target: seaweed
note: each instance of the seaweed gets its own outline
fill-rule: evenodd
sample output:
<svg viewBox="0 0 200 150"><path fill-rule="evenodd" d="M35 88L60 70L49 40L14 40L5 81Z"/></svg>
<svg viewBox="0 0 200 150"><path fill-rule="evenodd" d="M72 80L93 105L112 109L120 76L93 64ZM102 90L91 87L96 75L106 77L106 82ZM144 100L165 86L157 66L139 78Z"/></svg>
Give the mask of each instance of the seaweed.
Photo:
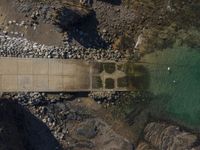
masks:
<svg viewBox="0 0 200 150"><path fill-rule="evenodd" d="M99 89L103 87L103 84L100 76L93 76L92 80L93 82L92 83L92 87L95 89Z"/></svg>
<svg viewBox="0 0 200 150"><path fill-rule="evenodd" d="M107 78L105 81L105 88L108 89L113 89L115 86L114 80L111 78Z"/></svg>
<svg viewBox="0 0 200 150"><path fill-rule="evenodd" d="M119 87L123 88L128 86L128 80L127 76L123 77L117 79L117 83L118 87Z"/></svg>
<svg viewBox="0 0 200 150"><path fill-rule="evenodd" d="M114 63L104 63L103 66L104 64L104 68L105 72L111 74L115 72L116 70L116 64Z"/></svg>

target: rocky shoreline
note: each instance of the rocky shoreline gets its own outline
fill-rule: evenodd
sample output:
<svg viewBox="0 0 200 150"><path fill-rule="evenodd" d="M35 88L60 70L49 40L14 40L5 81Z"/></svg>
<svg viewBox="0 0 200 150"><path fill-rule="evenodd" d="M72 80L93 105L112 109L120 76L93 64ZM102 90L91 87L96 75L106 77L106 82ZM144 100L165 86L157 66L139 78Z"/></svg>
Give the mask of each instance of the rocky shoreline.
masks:
<svg viewBox="0 0 200 150"><path fill-rule="evenodd" d="M104 121L96 117L95 113L91 113L84 105L77 105L81 104L82 98L75 98L73 95L61 93L60 94L42 93L12 93L14 94L8 93L4 93L2 96L3 99L7 99L7 101L11 100L17 102L30 112L32 114L40 120L48 127L52 134L61 145L65 149L80 149L78 148L87 149L98 150L102 148L107 149L111 149L113 148L121 150L122 149L132 150L133 147L130 141L114 132L110 126Z"/></svg>
<svg viewBox="0 0 200 150"><path fill-rule="evenodd" d="M3 34L1 32L0 37L0 53L1 57L12 57L33 58L52 58L73 59L83 59L88 61L91 60L108 60L119 61L125 59L126 54L122 53L121 51L109 49L106 50L102 49L88 49L80 48L68 45L64 47L48 46L34 42L31 42L24 38L15 37L11 37Z"/></svg>
<svg viewBox="0 0 200 150"><path fill-rule="evenodd" d="M99 118L95 115L94 111L90 110L83 104L86 99L80 97L75 97L73 94L63 93L58 94L54 93L12 93L4 93L1 98L10 103L16 102L23 106L23 108L27 110L46 125L55 139L61 144L61 147L57 146L58 150L63 148L66 149L73 149L78 150L80 148L88 150L90 149L95 150L99 150L103 148L109 150L113 148L120 150L124 149L129 150L133 150L135 145L137 145L136 150L144 150L149 149L153 150L160 149L175 149L179 150L183 149L190 150L199 150L199 136L184 130L177 126L162 122L149 122L145 127L143 132L143 136L140 137L139 144L134 143L133 145L129 140L121 136L114 131L106 122Z"/></svg>
<svg viewBox="0 0 200 150"><path fill-rule="evenodd" d="M58 1L42 2L35 2L31 0L2 0L0 3L0 57L42 58L71 59L80 59L88 61L108 60L117 61L129 60L134 61L140 59L141 55L155 50L173 46L179 46L185 43L190 46L195 46L199 47L199 36L197 28L199 20L195 23L194 28L189 28L187 23L196 18L196 14L192 11L183 17L189 19L186 24L182 26L180 20L181 13L186 9L193 8L195 2L189 1L178 1L173 4L160 1L158 3L152 2L134 1L133 10L130 1L106 1L94 0L92 4L91 1L79 1L73 0L67 1L65 5ZM18 127L10 127L14 133L19 129L24 135L27 132L21 129L28 130L29 124L34 125L39 123L41 128L37 129L31 127L31 134L30 139L23 136L18 147L13 148L22 150L30 148L32 150L60 150L64 149L71 150L109 150L113 149L118 150L157 150L196 150L200 149L199 142L199 135L181 129L177 126L164 122L153 121L149 122L148 118L142 123L143 112L150 102L150 98L148 94L139 96L125 92L92 92L85 97L79 96L73 93L3 93L1 97L9 103L4 104L4 101L0 106L8 108L11 103L13 111L8 112L10 120L6 120L6 110L2 109L2 119L0 119L0 138L7 137L2 133L5 121ZM117 103L122 107L122 100L131 100L135 101L136 110L127 113L125 118L118 118L110 117L108 120L104 119L110 113L101 109L104 107L108 110ZM32 123L30 119L26 125L27 116L23 114L25 110L31 116L38 121ZM135 128L137 135L133 135L132 128ZM42 140L49 136L50 146L47 140ZM130 128L127 134L123 128ZM31 138L38 138L38 141L31 141ZM114 128L111 123L115 124L116 121L117 127ZM19 124L18 120L22 121L25 125ZM172 19L174 16L179 16L178 19ZM21 113L17 113L20 106ZM182 7L177 7L180 2ZM7 146L2 150L8 150ZM48 134L42 135L48 131L49 130ZM127 105L130 105L125 103L125 110ZM0 146L5 144L0 142Z"/></svg>

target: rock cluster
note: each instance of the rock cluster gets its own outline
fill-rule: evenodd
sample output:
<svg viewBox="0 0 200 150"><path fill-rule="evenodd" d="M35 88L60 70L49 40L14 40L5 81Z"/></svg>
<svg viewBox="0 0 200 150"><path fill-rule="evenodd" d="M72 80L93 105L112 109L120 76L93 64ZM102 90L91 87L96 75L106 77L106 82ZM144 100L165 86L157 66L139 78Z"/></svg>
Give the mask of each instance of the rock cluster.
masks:
<svg viewBox="0 0 200 150"><path fill-rule="evenodd" d="M98 104L106 104L106 106L117 105L115 104L120 105L125 101L127 102L130 101L133 103L137 104L138 103L143 103L143 106L147 105L152 99L153 97L152 93L148 92L141 92L135 91L131 92L129 91L125 92L125 91L120 92L114 91L105 91L103 92L90 92L88 96L95 100Z"/></svg>
<svg viewBox="0 0 200 150"><path fill-rule="evenodd" d="M106 92L90 92L89 97L90 97L98 102L99 104L103 102L107 102L109 103L113 102L118 99L119 99L120 95L120 92L111 91L109 92L104 91Z"/></svg>
<svg viewBox="0 0 200 150"><path fill-rule="evenodd" d="M3 32L5 35L9 35L17 37L24 37L24 32L21 32L25 29L26 31L29 27L33 29L34 30L38 29L37 28L37 24L34 22L25 20L19 21L14 20L10 20L5 24L8 24L4 27ZM15 30L16 31L9 31L10 28L13 28L11 29L15 28ZM17 27L19 30L20 31L16 30L16 29Z"/></svg>
<svg viewBox="0 0 200 150"><path fill-rule="evenodd" d="M25 14L25 17L29 17L30 16L33 22L41 21L47 23L51 23L53 20L53 15L55 12L56 7L60 7L59 3L54 3L54 5L51 5L51 3L44 3L40 2L36 3L30 0L31 1L22 1L14 0L13 3L14 6L16 7L17 11L22 13Z"/></svg>
<svg viewBox="0 0 200 150"><path fill-rule="evenodd" d="M24 38L18 37L11 37L7 35L1 33L0 36L0 55L4 57L14 57L35 58L55 58L74 59L95 60L101 60L99 59L109 60L113 60L117 61L121 60L125 58L125 55L121 52L116 50L108 49L107 50L101 49L90 49L92 48L85 49L73 46L70 46L69 43L66 43L65 47L48 46L34 42L32 42Z"/></svg>
<svg viewBox="0 0 200 150"><path fill-rule="evenodd" d="M21 105L26 106L35 106L33 107L41 106L45 105L62 101L63 99L68 100L74 99L74 95L72 95L68 93L59 93L55 94L43 93L34 92L28 93L24 92L26 93L3 93L3 96L8 99L12 99L18 101Z"/></svg>
<svg viewBox="0 0 200 150"><path fill-rule="evenodd" d="M79 149L83 148L89 150L89 149L94 150L98 150L103 149L108 150L112 149L121 150L121 149L132 150L132 144L126 139L115 133L112 129L107 123L100 119L95 117L92 113L89 112L87 108L77 106L77 102L81 100L75 99L71 95L63 93L57 94L43 93L39 93L33 92L35 93L4 93L3 96L6 99L11 99L17 101L30 111L30 112L45 124L47 125L51 132L64 148L69 149Z"/></svg>
<svg viewBox="0 0 200 150"><path fill-rule="evenodd" d="M152 122L148 124L147 125L144 130L144 139L150 143L150 145L146 143L142 142L138 145L138 150L141 150L145 148L143 147L154 147L153 149L172 150L170 149L179 150L192 150L190 149L196 150L198 149L196 144L197 144L199 140L197 136L196 135L189 132L183 131L177 126L171 125L169 125L165 123L160 123Z"/></svg>

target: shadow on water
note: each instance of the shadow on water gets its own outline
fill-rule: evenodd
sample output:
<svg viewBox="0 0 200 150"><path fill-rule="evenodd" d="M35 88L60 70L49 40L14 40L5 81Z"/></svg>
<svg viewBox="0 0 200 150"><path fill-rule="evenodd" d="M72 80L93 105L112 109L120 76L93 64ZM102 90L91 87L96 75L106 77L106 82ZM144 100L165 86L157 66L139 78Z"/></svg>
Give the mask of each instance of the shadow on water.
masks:
<svg viewBox="0 0 200 150"><path fill-rule="evenodd" d="M172 97L166 94L156 95L150 92L145 91L141 93L141 96L137 97L138 101L137 103L133 103L131 107L132 107L132 111L131 111L126 115L125 119L129 125L133 125L136 121L138 118L140 119L144 119L144 118L140 118L142 116L144 117L144 113L148 120L152 118L153 118L157 120L163 120L163 119L167 120L169 117L167 114L167 109L166 107L168 102L169 102L171 98ZM134 102L135 97L132 99Z"/></svg>
<svg viewBox="0 0 200 150"><path fill-rule="evenodd" d="M133 89L135 88L141 90L147 90L149 88L150 82L150 75L148 70L145 66L132 63L129 63L125 64L124 70L126 74L127 77L126 78L127 85L129 89Z"/></svg>
<svg viewBox="0 0 200 150"><path fill-rule="evenodd" d="M130 80L133 86L135 85L138 89L147 90L149 87L150 81L149 83L150 79L150 75L148 71L145 67L141 65L137 65L136 67L135 65L135 71L136 73L134 77L130 78ZM139 75L136 74L139 73Z"/></svg>
<svg viewBox="0 0 200 150"><path fill-rule="evenodd" d="M59 145L58 141L55 138L51 133L47 126L19 104L18 103L11 100L1 99L0 102L0 131L1 129L0 136L0 144L1 150L54 150L60 150L62 149Z"/></svg>
<svg viewBox="0 0 200 150"><path fill-rule="evenodd" d="M97 49L102 48L106 48L109 46L108 45L104 39L103 40L101 36L98 32L98 31L97 27L99 23L96 17L96 13L92 10L89 11L91 12L87 15L83 16L79 13L74 10L69 9L69 8L64 7L60 9L58 13L57 21L56 25L64 31L67 31L68 35L68 41L71 42L74 40L86 48L95 48Z"/></svg>

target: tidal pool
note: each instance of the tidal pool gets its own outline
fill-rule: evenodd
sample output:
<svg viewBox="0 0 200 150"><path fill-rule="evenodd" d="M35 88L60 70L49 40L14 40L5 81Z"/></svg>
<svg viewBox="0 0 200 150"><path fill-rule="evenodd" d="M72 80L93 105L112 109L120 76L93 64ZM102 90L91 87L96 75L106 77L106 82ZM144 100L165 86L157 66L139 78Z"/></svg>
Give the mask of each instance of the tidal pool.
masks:
<svg viewBox="0 0 200 150"><path fill-rule="evenodd" d="M155 113L164 115L159 117L165 117L177 122L183 123L184 125L196 128L200 128L200 50L188 48L174 48L172 49L167 49L162 51L158 51L150 54L145 55L141 61L141 63L148 69L150 76L149 87L149 91L153 92L158 99L152 103L152 108Z"/></svg>

